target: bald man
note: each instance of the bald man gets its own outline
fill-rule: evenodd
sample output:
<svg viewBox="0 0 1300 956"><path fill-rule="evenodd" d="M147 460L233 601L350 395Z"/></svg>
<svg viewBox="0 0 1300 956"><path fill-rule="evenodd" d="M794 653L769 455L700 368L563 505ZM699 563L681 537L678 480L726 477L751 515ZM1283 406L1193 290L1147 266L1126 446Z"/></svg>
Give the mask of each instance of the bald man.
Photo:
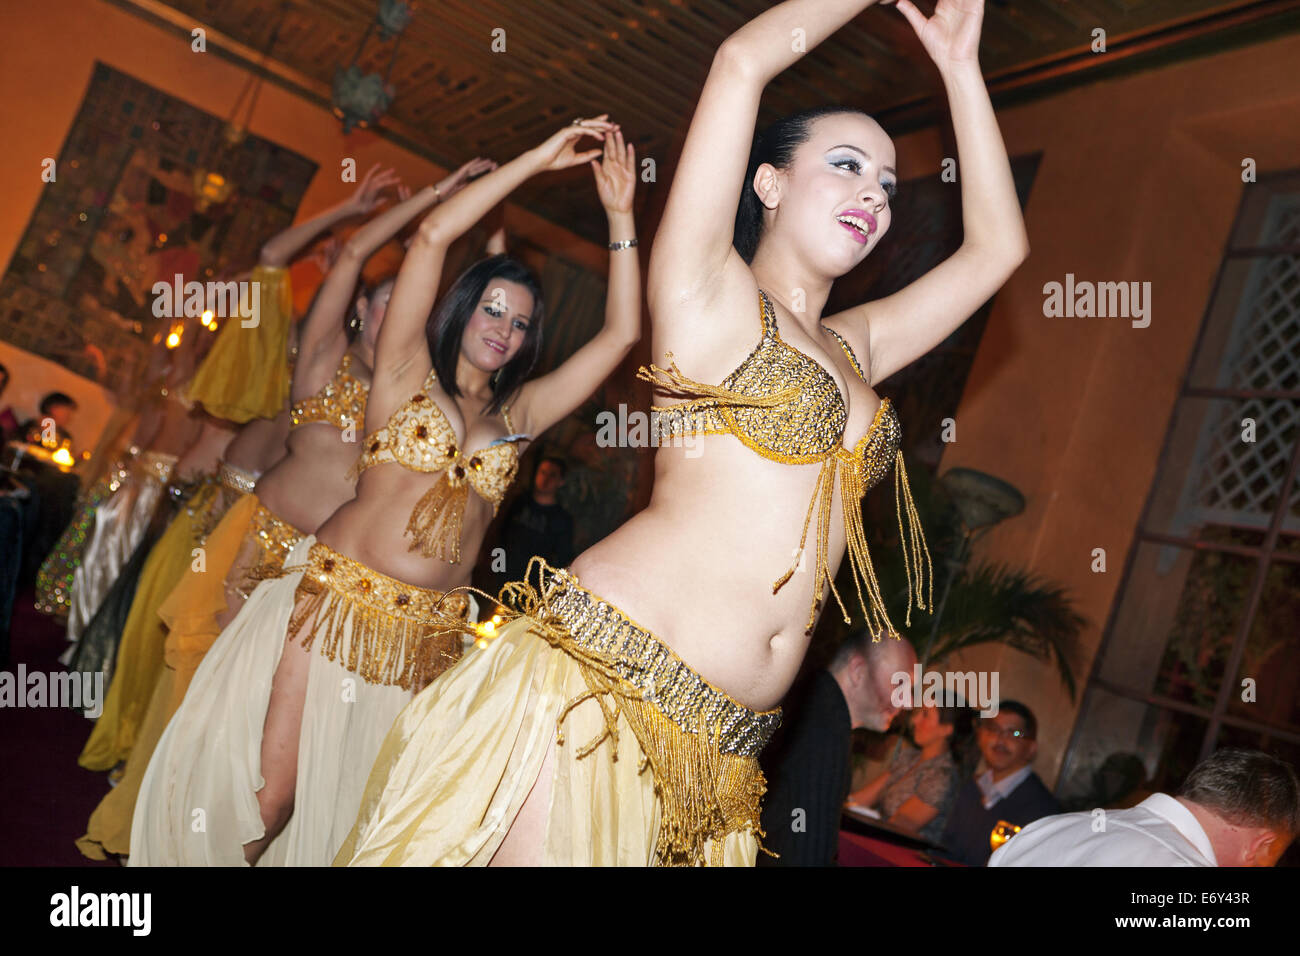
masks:
<svg viewBox="0 0 1300 956"><path fill-rule="evenodd" d="M828 668L815 672L787 696L781 730L760 758L769 784L762 811L765 848L780 855L777 859L759 853L758 865L829 866L835 864L842 807L850 789L852 730L862 728L885 733L900 708L894 701L895 673L911 675L917 658L908 640L887 638L873 642L866 631L852 635L839 647Z"/></svg>

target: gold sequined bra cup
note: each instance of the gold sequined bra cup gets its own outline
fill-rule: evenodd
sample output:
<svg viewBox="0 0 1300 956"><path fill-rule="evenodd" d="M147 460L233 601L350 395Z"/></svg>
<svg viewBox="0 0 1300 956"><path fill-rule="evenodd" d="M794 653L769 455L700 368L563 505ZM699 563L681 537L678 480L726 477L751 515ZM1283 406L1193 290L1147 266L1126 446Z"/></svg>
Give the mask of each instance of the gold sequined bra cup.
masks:
<svg viewBox="0 0 1300 956"><path fill-rule="evenodd" d="M290 412L290 430L312 423L323 423L330 424L341 430L363 423L369 386L351 373L352 354L345 353L331 380L318 392L291 405Z"/></svg>
<svg viewBox="0 0 1300 956"><path fill-rule="evenodd" d="M638 378L653 384L658 392L687 400L671 406L656 406L661 444L682 436L731 434L765 459L789 465L821 464L793 566L773 583L774 594L794 575L805 545L814 509L819 512L817 561L808 630L815 625L823 580L834 596L847 624L852 622L830 574L828 556L830 518L835 486L839 482L848 553L860 606L874 634L898 635L890 622L870 558L861 519L861 498L895 466L895 491L909 595L907 625L914 600L918 609L928 608L921 594L929 577L927 599L933 607L929 554L907 482L898 417L889 398L884 398L867 432L850 451L842 446L847 417L845 402L834 379L819 362L781 340L771 299L760 289L761 339L747 357L718 387L686 378L668 353L669 369L652 365L638 369ZM822 326L835 337L861 380L870 383L848 343L835 330Z"/></svg>
<svg viewBox="0 0 1300 956"><path fill-rule="evenodd" d="M507 408L501 410L509 434L474 452L461 449L453 426L430 393L437 382L436 370L431 370L419 393L415 394L391 416L385 425L365 438L361 455L352 468L355 475L381 463L392 462L417 473L441 473L431 489L422 496L412 512L405 532L414 538L409 550L419 549L424 557L435 557L453 564L459 563L461 530L470 487L493 508L493 516L516 475L518 466L517 442L529 439L527 435L515 434Z"/></svg>

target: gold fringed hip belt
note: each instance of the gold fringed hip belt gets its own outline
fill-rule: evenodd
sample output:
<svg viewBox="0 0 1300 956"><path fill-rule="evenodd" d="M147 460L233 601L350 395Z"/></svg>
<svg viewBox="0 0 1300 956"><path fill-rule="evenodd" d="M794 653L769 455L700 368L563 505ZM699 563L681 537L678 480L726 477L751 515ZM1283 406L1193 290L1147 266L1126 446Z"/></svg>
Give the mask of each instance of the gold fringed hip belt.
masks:
<svg viewBox="0 0 1300 956"><path fill-rule="evenodd" d="M371 683L419 690L460 659L463 646L461 632L470 602L464 593L445 594L436 590L416 587L379 573L319 542L311 546L305 567L283 568L283 573L305 570L296 594L296 607L288 628L308 650L319 640L320 653Z"/></svg>
<svg viewBox="0 0 1300 956"><path fill-rule="evenodd" d="M259 502L253 512L245 538L251 537L257 549L243 571L238 573L230 587L246 600L262 581L279 578L285 573L283 566L288 555L303 536L297 528L280 518Z"/></svg>
<svg viewBox="0 0 1300 956"><path fill-rule="evenodd" d="M655 855L660 865L707 863L706 843L712 841L712 862L719 863L726 835L747 830L761 838L760 803L766 785L757 757L781 721L781 710L753 711L706 681L651 632L632 621L620 609L580 586L575 576L534 557L524 582L508 584L502 594L535 620L533 632L577 660L590 691L567 704L557 722L557 744L564 745L563 722L570 710L587 699L596 699L604 715L605 731L594 740L582 743L578 758L592 754L606 738L617 738L620 713L637 738L652 774L662 813ZM539 587L529 583L536 566Z"/></svg>
<svg viewBox="0 0 1300 956"><path fill-rule="evenodd" d="M297 528L280 518L264 506L259 503L253 515L251 529L262 552L262 562L282 566L289 553L303 536Z"/></svg>

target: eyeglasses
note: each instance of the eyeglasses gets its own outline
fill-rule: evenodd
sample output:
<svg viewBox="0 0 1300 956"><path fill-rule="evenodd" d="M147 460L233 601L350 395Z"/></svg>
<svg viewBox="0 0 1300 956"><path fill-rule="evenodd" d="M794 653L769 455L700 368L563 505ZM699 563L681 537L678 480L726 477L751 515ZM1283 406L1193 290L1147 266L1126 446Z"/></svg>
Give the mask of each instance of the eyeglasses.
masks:
<svg viewBox="0 0 1300 956"><path fill-rule="evenodd" d="M1001 738L1023 739L1028 737L1027 731L1018 729L1010 729L1001 727L991 724L981 724L979 728L984 733Z"/></svg>

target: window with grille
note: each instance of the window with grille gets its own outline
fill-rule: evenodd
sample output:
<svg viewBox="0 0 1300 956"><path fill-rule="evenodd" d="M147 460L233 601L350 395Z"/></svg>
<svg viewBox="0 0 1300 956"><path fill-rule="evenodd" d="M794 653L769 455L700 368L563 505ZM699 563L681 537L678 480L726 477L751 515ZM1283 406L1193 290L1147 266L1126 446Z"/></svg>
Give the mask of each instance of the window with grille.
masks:
<svg viewBox="0 0 1300 956"><path fill-rule="evenodd" d="M1193 765L1220 745L1260 748L1300 767L1300 487L1296 477L1300 446L1300 171L1247 185L1189 368L1171 417L1164 449L1085 696L1057 789L1071 807L1131 805L1152 791L1176 789Z"/></svg>

